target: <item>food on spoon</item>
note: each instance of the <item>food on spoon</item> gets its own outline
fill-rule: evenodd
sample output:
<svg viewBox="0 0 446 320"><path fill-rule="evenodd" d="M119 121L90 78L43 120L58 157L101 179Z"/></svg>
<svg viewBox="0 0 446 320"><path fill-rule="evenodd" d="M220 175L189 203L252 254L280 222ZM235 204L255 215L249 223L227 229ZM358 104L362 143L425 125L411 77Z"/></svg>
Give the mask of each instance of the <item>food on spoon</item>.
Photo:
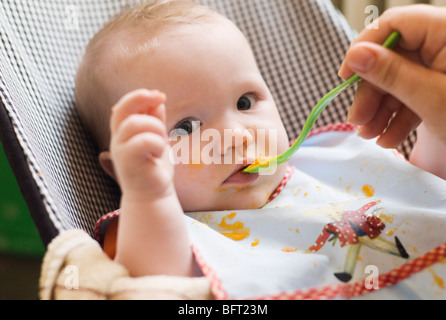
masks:
<svg viewBox="0 0 446 320"><path fill-rule="evenodd" d="M254 163L250 165L246 168L244 169L246 170L250 169L258 165L261 167L267 167L269 165L270 159L273 157L262 156L258 158L257 158Z"/></svg>

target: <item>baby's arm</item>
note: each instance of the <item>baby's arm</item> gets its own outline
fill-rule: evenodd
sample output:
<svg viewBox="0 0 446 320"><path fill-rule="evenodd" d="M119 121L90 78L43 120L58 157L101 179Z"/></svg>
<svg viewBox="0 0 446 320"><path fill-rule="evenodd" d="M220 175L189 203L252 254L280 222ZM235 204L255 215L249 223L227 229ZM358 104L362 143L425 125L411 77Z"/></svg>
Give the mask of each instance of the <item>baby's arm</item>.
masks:
<svg viewBox="0 0 446 320"><path fill-rule="evenodd" d="M159 274L185 276L193 276L194 268L194 261L184 220L183 211L176 195L173 183L173 166L169 161L169 147L164 120L165 116L164 104L165 96L159 92L141 89L130 93L123 97L114 108L111 120L111 138L110 151L117 180L122 190L121 207L121 213L118 230L115 260L126 267L130 272L132 276L139 276Z"/></svg>

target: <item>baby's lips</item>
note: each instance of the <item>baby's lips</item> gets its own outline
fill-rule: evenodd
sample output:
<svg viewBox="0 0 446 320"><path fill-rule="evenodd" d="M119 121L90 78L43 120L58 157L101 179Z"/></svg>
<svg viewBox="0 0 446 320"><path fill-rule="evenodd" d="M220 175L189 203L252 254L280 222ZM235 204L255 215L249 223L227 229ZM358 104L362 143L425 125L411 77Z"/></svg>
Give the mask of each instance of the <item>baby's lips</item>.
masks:
<svg viewBox="0 0 446 320"><path fill-rule="evenodd" d="M236 161L236 164L240 164L245 165L245 166L250 165L255 162L255 159L257 159L252 157L248 157L243 159L242 159L238 161Z"/></svg>

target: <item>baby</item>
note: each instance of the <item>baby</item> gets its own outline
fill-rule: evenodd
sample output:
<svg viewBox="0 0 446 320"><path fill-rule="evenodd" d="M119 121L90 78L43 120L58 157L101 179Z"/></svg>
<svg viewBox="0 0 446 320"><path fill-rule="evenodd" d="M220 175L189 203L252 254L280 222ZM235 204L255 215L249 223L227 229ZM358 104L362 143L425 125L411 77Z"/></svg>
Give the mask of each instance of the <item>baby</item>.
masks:
<svg viewBox="0 0 446 320"><path fill-rule="evenodd" d="M289 164L282 165L265 175L242 173L243 169L258 158L273 156L284 152L289 146L287 135L270 92L260 73L247 40L231 21L210 9L188 1L153 1L124 12L99 31L88 45L76 78L76 104L81 118L96 140L100 149L99 160L104 170L118 182L122 191L119 219L107 219L116 213L106 215L101 226L105 228L104 250L128 269L133 276L154 275L207 276L217 298L271 297L272 293L283 299L283 292L290 290L290 297L301 297L299 289L318 286L320 295L339 292L338 282L358 281L359 287L367 282L363 270L370 266L389 273L390 285L405 280L394 276L409 257L418 257L445 242L446 226L445 206L446 182L403 161L392 150L380 148L356 135L354 127L345 124L337 125L313 133ZM399 289L421 288L431 280L416 277ZM433 276L427 271L422 274L428 278ZM251 209L262 208L261 214ZM379 286L375 280L368 284ZM444 274L444 268L435 271Z"/></svg>
<svg viewBox="0 0 446 320"><path fill-rule="evenodd" d="M98 143L100 150L99 161L106 172L118 181L122 191L121 210L117 235L115 260L130 270L133 276L156 274L192 276L197 274L183 216L183 212L198 211L250 209L263 207L284 178L287 167L283 164L271 175L245 174L241 170L260 156L273 156L284 152L289 146L288 137L271 94L259 71L247 40L231 21L208 8L186 1L154 1L124 12L98 32L88 46L76 78L76 103L80 116ZM180 162L174 166L172 159L173 149L182 151ZM204 133L209 131L222 139L203 138ZM194 137L198 132L199 139L198 147Z"/></svg>

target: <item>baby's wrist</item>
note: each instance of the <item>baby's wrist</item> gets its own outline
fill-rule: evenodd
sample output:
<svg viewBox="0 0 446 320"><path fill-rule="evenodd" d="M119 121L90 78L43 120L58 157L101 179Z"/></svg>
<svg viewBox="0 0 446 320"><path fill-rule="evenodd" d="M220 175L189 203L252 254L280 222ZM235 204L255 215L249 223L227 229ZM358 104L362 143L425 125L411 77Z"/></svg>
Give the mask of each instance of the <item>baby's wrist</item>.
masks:
<svg viewBox="0 0 446 320"><path fill-rule="evenodd" d="M160 201L164 199L171 199L172 197L176 197L175 189L172 182L172 184L163 190L122 190L121 202L127 201L125 202L142 203L151 203Z"/></svg>

